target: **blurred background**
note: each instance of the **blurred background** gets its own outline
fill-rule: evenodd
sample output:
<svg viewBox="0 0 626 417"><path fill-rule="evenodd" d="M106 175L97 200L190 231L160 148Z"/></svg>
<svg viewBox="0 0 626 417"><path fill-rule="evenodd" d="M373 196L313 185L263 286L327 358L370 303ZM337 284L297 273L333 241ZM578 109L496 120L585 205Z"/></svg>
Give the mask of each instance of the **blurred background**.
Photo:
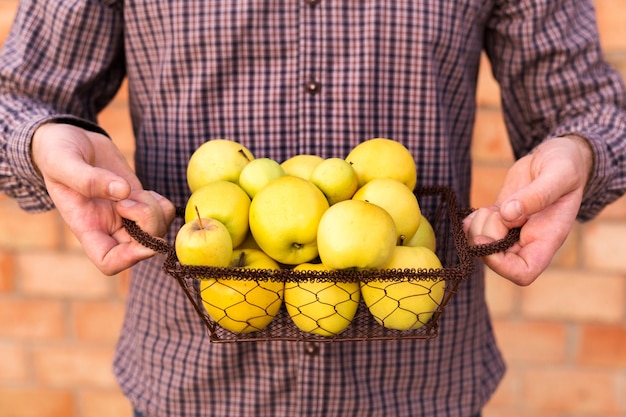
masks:
<svg viewBox="0 0 626 417"><path fill-rule="evenodd" d="M129 276L127 271L112 278L101 275L83 253L81 248L55 211L34 215L23 213L13 201L0 194L0 417L131 417L131 407L121 393L111 372L113 351L122 320ZM626 417L626 197L606 208L594 221L577 225L547 271L531 287L518 287L492 273L488 273L487 295L499 344L508 363L508 373L483 414L487 417ZM512 161L499 102L499 88L492 78L488 62L484 59L480 75L477 119L473 149L474 165L472 208L491 204ZM599 28L607 59L626 77L626 0L596 0ZM116 99L100 116L101 123L131 161L133 153L133 140L127 106L127 93L122 89ZM0 0L0 42L4 42L17 8L18 0Z"/></svg>

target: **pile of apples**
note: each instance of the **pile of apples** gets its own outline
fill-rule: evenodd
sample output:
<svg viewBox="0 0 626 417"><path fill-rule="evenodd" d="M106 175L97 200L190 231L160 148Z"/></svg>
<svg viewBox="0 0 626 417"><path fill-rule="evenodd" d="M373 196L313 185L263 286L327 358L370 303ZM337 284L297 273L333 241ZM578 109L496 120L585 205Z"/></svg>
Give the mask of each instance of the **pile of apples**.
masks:
<svg viewBox="0 0 626 417"><path fill-rule="evenodd" d="M188 162L187 179L191 194L185 208L185 223L176 235L175 250L181 265L251 268L260 271L284 268L307 271L443 268L435 252L435 234L430 223L422 214L414 190L417 179L415 162L407 148L397 141L374 137L354 147L345 158L324 158L314 155L300 154L281 162L265 157L256 158L246 147L237 142L224 139L210 140L196 149ZM335 336L344 331L354 318L361 297L377 322L388 328L399 330L417 329L427 323L443 300L445 280L407 278L390 281L382 279L363 282L332 282L327 280L301 279L286 282L264 279L236 279L225 277L204 277L200 283L204 308L210 317L222 327L236 333L254 332L265 328L278 313L283 303L294 324L302 331L322 336Z"/></svg>

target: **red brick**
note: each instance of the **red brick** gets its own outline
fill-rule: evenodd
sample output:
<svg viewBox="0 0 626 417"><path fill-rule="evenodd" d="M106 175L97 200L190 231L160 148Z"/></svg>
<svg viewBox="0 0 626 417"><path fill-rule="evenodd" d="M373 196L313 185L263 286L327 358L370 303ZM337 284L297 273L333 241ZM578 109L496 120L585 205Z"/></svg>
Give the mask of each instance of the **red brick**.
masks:
<svg viewBox="0 0 626 417"><path fill-rule="evenodd" d="M477 105L483 107L500 107L500 98L501 94L499 85L493 76L491 65L485 53L481 57L477 88Z"/></svg>
<svg viewBox="0 0 626 417"><path fill-rule="evenodd" d="M623 244L626 233L626 222L604 221L594 221L585 225L583 241L583 249L585 257L585 264L587 267L599 270L626 273L626 245Z"/></svg>
<svg viewBox="0 0 626 417"><path fill-rule="evenodd" d="M111 294L114 278L102 275L86 256L81 253L34 253L28 252L18 255L17 260L17 267L21 282L21 287L25 294L32 296L66 297L80 299L86 299L103 298Z"/></svg>
<svg viewBox="0 0 626 417"><path fill-rule="evenodd" d="M475 208L492 205L500 191L509 167L483 165L475 164L472 169L472 174L473 178L470 198L471 206Z"/></svg>
<svg viewBox="0 0 626 417"><path fill-rule="evenodd" d="M626 324L612 326L600 325L588 325L582 326L580 338L580 346L577 357L577 362L583 365L594 365L607 366L616 368L621 367L626 367Z"/></svg>
<svg viewBox="0 0 626 417"><path fill-rule="evenodd" d="M5 293L11 293L14 289L14 262L13 255L8 252L4 252L0 251L0 294Z"/></svg>
<svg viewBox="0 0 626 417"><path fill-rule="evenodd" d="M6 298L0 300L0 336L20 340L57 340L62 338L65 334L65 322L64 309L62 303L55 301L33 300L21 300Z"/></svg>
<svg viewBox="0 0 626 417"><path fill-rule="evenodd" d="M508 370L501 382L492 396L489 400L484 410L503 408L514 408L519 402L520 380L519 372L516 372L515 369L509 366Z"/></svg>
<svg viewBox="0 0 626 417"><path fill-rule="evenodd" d="M564 324L551 322L504 320L506 319L494 320L494 328L498 343L508 363L515 364L553 364L564 363L567 357L569 337L568 332Z"/></svg>
<svg viewBox="0 0 626 417"><path fill-rule="evenodd" d="M110 105L116 105L127 106L128 104L128 80L124 79L121 86L113 100L112 104Z"/></svg>
<svg viewBox="0 0 626 417"><path fill-rule="evenodd" d="M595 321L609 323L617 323L623 320L626 307L626 279L618 275L602 274L576 270L554 269L549 269L531 285L522 290L522 311L525 316L531 318L561 320L572 320L582 322L590 322Z"/></svg>
<svg viewBox="0 0 626 417"><path fill-rule="evenodd" d="M105 129L119 149L127 158L128 162L132 165L135 145L130 116L128 107L125 103L115 102L100 113L98 120L100 125Z"/></svg>
<svg viewBox="0 0 626 417"><path fill-rule="evenodd" d="M564 417L561 413L555 412L546 412L542 411L539 415L536 410L521 410L520 407L513 408L493 407L485 409L481 415L483 417ZM605 417L610 417L608 416L602 416Z"/></svg>
<svg viewBox="0 0 626 417"><path fill-rule="evenodd" d="M622 54L615 56L610 62L611 65L620 73L622 80L626 80L626 59L623 54Z"/></svg>
<svg viewBox="0 0 626 417"><path fill-rule="evenodd" d="M626 221L626 195L625 195L606 207L605 207L603 211L599 213L597 219L602 220L618 220L622 222Z"/></svg>
<svg viewBox="0 0 626 417"><path fill-rule="evenodd" d="M124 315L125 305L121 302L78 302L73 304L71 310L74 332L77 338L82 341L89 341L109 343L113 344L118 338Z"/></svg>
<svg viewBox="0 0 626 417"><path fill-rule="evenodd" d="M127 298L129 290L131 277L131 270L127 269L119 273L116 277L117 281L116 290L116 294L120 297L125 300Z"/></svg>
<svg viewBox="0 0 626 417"><path fill-rule="evenodd" d="M0 44L4 43L5 40L8 34L18 7L18 0L6 0L4 1L0 1Z"/></svg>
<svg viewBox="0 0 626 417"><path fill-rule="evenodd" d="M7 382L13 384L22 383L28 380L29 374L28 356L23 346L16 343L4 343L0 342L0 383Z"/></svg>
<svg viewBox="0 0 626 417"><path fill-rule="evenodd" d="M476 122L473 133L473 142L471 150L472 158L478 163L488 162L489 163L503 163L509 166L514 160L513 152L509 142L503 118L502 113L499 109L478 109L476 117Z"/></svg>
<svg viewBox="0 0 626 417"><path fill-rule="evenodd" d="M549 267L568 268L576 268L580 267L584 264L581 260L581 224L575 223L565 241L554 256Z"/></svg>
<svg viewBox="0 0 626 417"><path fill-rule="evenodd" d="M33 355L33 365L38 381L47 386L68 388L73 387L86 387L113 388L117 386L112 371L113 348L78 346L49 346L35 348Z"/></svg>
<svg viewBox="0 0 626 417"><path fill-rule="evenodd" d="M587 369L570 369L547 367L529 369L524 374L522 385L523 397L527 404L537 411L537 415L542 415L543 411L556 411L588 415L593 413L604 416L615 415L619 412L619 403L615 394L617 386L616 378L611 371L598 371Z"/></svg>
<svg viewBox="0 0 626 417"><path fill-rule="evenodd" d="M602 45L605 50L622 50L626 49L626 26L624 22L625 15L623 11L626 10L626 0L595 0L594 2L596 9L598 24Z"/></svg>
<svg viewBox="0 0 626 417"><path fill-rule="evenodd" d="M41 388L20 388L0 387L0 417L67 417L74 416L74 408L72 394L69 390L60 390Z"/></svg>
<svg viewBox="0 0 626 417"><path fill-rule="evenodd" d="M486 298L489 309L493 317L503 317L512 316L518 309L519 301L520 287L495 273L487 267L485 271L486 287Z"/></svg>
<svg viewBox="0 0 626 417"><path fill-rule="evenodd" d="M85 390L79 393L79 401L81 412L80 417L100 417L104 416L119 417L132 417L133 413L131 404L121 392L117 390Z"/></svg>
<svg viewBox="0 0 626 417"><path fill-rule="evenodd" d="M61 226L61 233L63 242L63 246L64 250L71 251L83 251L83 248L80 242L72 232L67 224L63 223Z"/></svg>
<svg viewBox="0 0 626 417"><path fill-rule="evenodd" d="M36 214L31 214L24 211L20 208L14 200L9 199L5 199L0 202L0 248L17 249L17 250L28 249L55 249L59 247L60 237L58 233L58 229L60 222L58 213L54 211Z"/></svg>

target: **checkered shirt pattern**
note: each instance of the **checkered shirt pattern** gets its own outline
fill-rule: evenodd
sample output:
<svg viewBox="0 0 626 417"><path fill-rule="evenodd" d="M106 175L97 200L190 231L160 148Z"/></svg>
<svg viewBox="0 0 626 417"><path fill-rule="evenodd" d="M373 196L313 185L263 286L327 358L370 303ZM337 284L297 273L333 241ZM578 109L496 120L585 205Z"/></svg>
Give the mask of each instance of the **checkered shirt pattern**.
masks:
<svg viewBox="0 0 626 417"><path fill-rule="evenodd" d="M481 52L486 51L501 87L504 113L514 153L521 157L546 138L572 133L588 138L597 158L578 218L587 220L625 191L626 99L620 78L605 62L599 49L593 5L586 0L439 0L435 1L327 0L169 0L21 0L14 27L0 55L0 188L28 211L43 211L54 207L29 157L29 143L33 130L46 121L60 120L97 130L96 115L111 101L125 76L128 80L130 106L136 140L136 170L146 189L154 189L182 207L189 195L185 180L186 162L195 148L211 138L231 138L249 147L254 154L282 160L299 153L344 157L358 142L375 137L394 138L409 147L417 162L419 183L449 185L467 207L471 180L470 146L476 106L475 93ZM492 334L480 269L462 284L440 320L439 336L433 340L331 343L314 346L289 342L214 344L177 283L161 271L162 258L158 256L134 268L125 319L113 367L122 388L134 406L148 417L197 416L303 416L345 417L388 416L467 417L481 410L506 370Z"/></svg>

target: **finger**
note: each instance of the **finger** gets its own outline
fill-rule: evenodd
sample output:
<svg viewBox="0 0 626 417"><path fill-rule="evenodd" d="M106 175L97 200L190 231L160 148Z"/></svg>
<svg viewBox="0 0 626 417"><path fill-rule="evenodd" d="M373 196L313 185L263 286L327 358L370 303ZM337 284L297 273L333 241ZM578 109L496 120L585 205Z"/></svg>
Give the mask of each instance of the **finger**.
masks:
<svg viewBox="0 0 626 417"><path fill-rule="evenodd" d="M116 204L116 209L119 215L123 217L136 222L138 226L148 233L154 236L160 237L164 236L175 216L175 207L169 200L155 192L142 190L131 192L129 198L121 201Z"/></svg>
<svg viewBox="0 0 626 417"><path fill-rule="evenodd" d="M147 259L155 255L154 251L131 239L122 227L117 231L110 235L97 230L90 231L83 233L81 241L88 257L101 272L107 275L114 275L126 269L131 267L141 260Z"/></svg>
<svg viewBox="0 0 626 417"><path fill-rule="evenodd" d="M521 286L526 286L531 284L548 266L555 251L554 246L550 239L544 237L536 238L526 236L523 229L520 237L520 241L504 252L497 253L484 257L483 260L488 267L498 274ZM524 227L529 227L527 223ZM534 228L537 226L529 225Z"/></svg>
<svg viewBox="0 0 626 417"><path fill-rule="evenodd" d="M88 256L97 267L105 274L112 275L132 266L138 262L153 256L157 253L144 246L132 238L120 222L111 234L98 230L90 230L83 232L79 239L83 244ZM175 206L165 198L156 193L143 190L136 190L131 192L128 198L116 203L115 207L119 215L134 221L148 234L160 237L164 236L175 215Z"/></svg>
<svg viewBox="0 0 626 417"><path fill-rule="evenodd" d="M67 187L87 198L102 198L116 200L124 199L128 196L131 187L129 181L134 181L133 176L127 174L132 171L119 151L106 136L85 131L77 127L68 125L46 124L37 129L33 137L32 146L33 161L41 172L48 186L58 185L62 187Z"/></svg>
<svg viewBox="0 0 626 417"><path fill-rule="evenodd" d="M500 212L503 220L508 223L509 227L517 227L522 225L528 218L534 214L542 211L551 205L560 198L574 189L574 183L570 177L559 172L550 171L543 173L537 177L527 185L517 190L502 202Z"/></svg>
<svg viewBox="0 0 626 417"><path fill-rule="evenodd" d="M488 206L476 210L464 220L464 228L470 244L480 244L489 243L505 237L509 230L504 224L500 216L499 207L495 206Z"/></svg>
<svg viewBox="0 0 626 417"><path fill-rule="evenodd" d="M86 198L99 198L116 201L124 199L129 196L131 189L130 184L122 177L108 170L92 166L87 163L79 156L72 154L72 156L62 159L58 158L55 162L47 164L47 169L44 176L47 182L51 181L68 187Z"/></svg>
<svg viewBox="0 0 626 417"><path fill-rule="evenodd" d="M159 194L151 190L150 192L156 200L160 207L163 216L163 220L167 228L173 222L176 216L176 208L174 204L170 200Z"/></svg>

